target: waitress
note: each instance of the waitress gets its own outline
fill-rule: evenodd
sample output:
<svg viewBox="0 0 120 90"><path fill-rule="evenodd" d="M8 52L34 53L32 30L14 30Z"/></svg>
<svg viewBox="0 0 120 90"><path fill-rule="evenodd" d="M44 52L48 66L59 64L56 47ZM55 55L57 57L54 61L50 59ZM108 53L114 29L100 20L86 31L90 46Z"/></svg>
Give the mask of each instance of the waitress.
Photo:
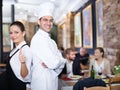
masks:
<svg viewBox="0 0 120 90"><path fill-rule="evenodd" d="M30 82L30 71L31 65L32 55L29 47L26 43L24 38L25 34L25 30L24 26L21 22L17 21L15 22L13 22L10 26L9 30L10 38L14 43L15 44L15 48L11 51L9 57L10 55L10 59L7 64L6 72L5 76L6 74L6 81L7 79L6 83L8 88L5 89L10 90L26 90L26 83L29 82ZM3 88L5 88L4 86Z"/></svg>

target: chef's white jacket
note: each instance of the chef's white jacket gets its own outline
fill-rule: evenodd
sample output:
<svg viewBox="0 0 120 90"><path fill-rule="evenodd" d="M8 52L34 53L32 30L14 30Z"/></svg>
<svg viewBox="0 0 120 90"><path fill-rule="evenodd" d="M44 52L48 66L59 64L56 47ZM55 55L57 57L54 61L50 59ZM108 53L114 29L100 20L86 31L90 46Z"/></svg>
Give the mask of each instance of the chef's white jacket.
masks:
<svg viewBox="0 0 120 90"><path fill-rule="evenodd" d="M35 35L34 35L32 39L30 48L31 48L33 55L33 62L32 77L31 86L31 90L59 90L57 89L58 87L58 76L60 72L61 72L63 68L65 63L65 59L62 56L60 52L57 47L56 43L50 38L49 33L46 32L40 29L39 29ZM41 65L42 62L48 67L46 68Z"/></svg>

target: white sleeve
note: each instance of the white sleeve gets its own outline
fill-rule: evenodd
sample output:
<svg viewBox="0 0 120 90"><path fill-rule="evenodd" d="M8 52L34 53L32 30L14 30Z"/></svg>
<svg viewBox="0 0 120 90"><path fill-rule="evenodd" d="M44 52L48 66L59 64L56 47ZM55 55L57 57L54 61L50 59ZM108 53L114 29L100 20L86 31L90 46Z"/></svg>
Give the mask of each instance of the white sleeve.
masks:
<svg viewBox="0 0 120 90"><path fill-rule="evenodd" d="M62 56L62 55L61 55L61 65L59 67L55 69L55 71L59 75L63 69L66 61ZM61 54L61 53L60 53Z"/></svg>
<svg viewBox="0 0 120 90"><path fill-rule="evenodd" d="M26 82L30 81L31 76L31 72L32 62L32 54L29 47L23 47L23 52L25 56L26 60L26 65L28 70L28 74L25 78L25 81L28 81Z"/></svg>

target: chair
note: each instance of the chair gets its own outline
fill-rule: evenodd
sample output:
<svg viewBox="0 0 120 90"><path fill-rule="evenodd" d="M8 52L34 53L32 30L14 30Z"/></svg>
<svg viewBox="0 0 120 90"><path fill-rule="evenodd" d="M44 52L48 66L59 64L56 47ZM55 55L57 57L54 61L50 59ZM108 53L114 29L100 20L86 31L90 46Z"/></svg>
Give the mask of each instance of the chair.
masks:
<svg viewBox="0 0 120 90"><path fill-rule="evenodd" d="M6 69L6 64L4 64L0 63L0 74L2 74Z"/></svg>
<svg viewBox="0 0 120 90"><path fill-rule="evenodd" d="M83 90L85 86L86 87L93 87L97 86L102 87L106 87L106 83L100 79L87 78L83 78L85 79L80 80L73 86L73 90ZM101 90L102 90L102 89L101 88Z"/></svg>
<svg viewBox="0 0 120 90"><path fill-rule="evenodd" d="M90 88L84 87L84 90L110 90L110 87L109 86L105 87L97 86L93 86L95 87L88 87Z"/></svg>
<svg viewBox="0 0 120 90"><path fill-rule="evenodd" d="M109 78L109 83L108 83L110 87L110 90L120 90L120 77L113 77Z"/></svg>

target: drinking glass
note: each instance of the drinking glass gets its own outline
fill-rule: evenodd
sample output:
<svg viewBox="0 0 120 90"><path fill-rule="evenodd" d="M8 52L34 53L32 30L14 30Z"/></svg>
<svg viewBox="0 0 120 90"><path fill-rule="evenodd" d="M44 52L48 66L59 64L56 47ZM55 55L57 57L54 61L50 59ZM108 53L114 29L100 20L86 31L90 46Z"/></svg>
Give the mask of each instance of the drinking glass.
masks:
<svg viewBox="0 0 120 90"><path fill-rule="evenodd" d="M99 78L101 78L102 73L102 69L101 67L98 71Z"/></svg>

